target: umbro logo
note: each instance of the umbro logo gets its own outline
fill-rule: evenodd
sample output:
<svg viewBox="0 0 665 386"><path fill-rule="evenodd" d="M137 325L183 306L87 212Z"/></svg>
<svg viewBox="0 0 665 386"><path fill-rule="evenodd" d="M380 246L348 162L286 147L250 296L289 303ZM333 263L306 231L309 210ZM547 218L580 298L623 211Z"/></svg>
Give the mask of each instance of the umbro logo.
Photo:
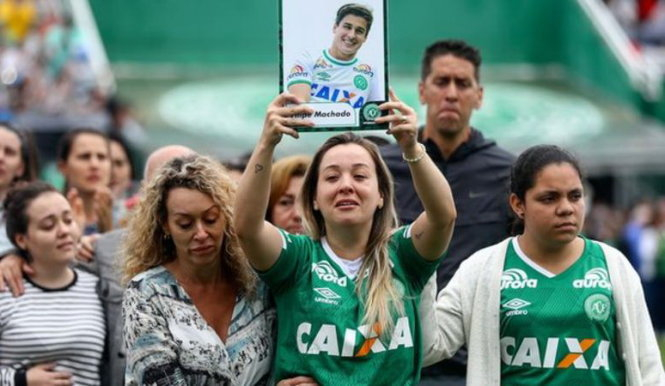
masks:
<svg viewBox="0 0 665 386"><path fill-rule="evenodd" d="M509 308L515 310L525 307L531 304L530 302L518 298L514 298L503 305L504 307Z"/></svg>
<svg viewBox="0 0 665 386"><path fill-rule="evenodd" d="M321 295L322 296L327 299L339 299L342 297L336 293L332 290L326 287L321 287L323 288L314 288L314 291Z"/></svg>
<svg viewBox="0 0 665 386"><path fill-rule="evenodd" d="M532 303L519 298L515 298L503 304L503 307L511 309L511 311L506 312L506 316L523 315L527 315L529 311L521 309L530 305Z"/></svg>
<svg viewBox="0 0 665 386"><path fill-rule="evenodd" d="M312 289L320 296L315 295L314 300L315 302L328 304L333 305L338 305L341 298L341 296L329 288L325 287L321 287Z"/></svg>

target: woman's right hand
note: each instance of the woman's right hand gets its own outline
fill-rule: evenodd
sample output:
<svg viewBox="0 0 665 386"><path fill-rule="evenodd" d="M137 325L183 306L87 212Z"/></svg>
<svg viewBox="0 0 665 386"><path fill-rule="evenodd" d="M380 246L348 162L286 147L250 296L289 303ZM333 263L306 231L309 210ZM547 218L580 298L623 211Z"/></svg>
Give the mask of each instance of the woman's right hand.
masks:
<svg viewBox="0 0 665 386"><path fill-rule="evenodd" d="M48 363L44 364L40 364L30 368L26 373L27 386L68 386L73 385L72 375L66 372L59 371L55 371L56 363Z"/></svg>
<svg viewBox="0 0 665 386"><path fill-rule="evenodd" d="M296 96L287 92L284 92L276 97L269 105L267 111L262 134L260 141L263 145L274 147L280 142L283 134L286 134L297 139L300 134L293 128L305 126L310 127L314 125L312 121L303 118L306 115L312 114L313 110L309 107L301 104L302 100Z"/></svg>
<svg viewBox="0 0 665 386"><path fill-rule="evenodd" d="M277 386L318 386L318 384L313 378L305 376L300 376L296 377L282 380L277 383Z"/></svg>

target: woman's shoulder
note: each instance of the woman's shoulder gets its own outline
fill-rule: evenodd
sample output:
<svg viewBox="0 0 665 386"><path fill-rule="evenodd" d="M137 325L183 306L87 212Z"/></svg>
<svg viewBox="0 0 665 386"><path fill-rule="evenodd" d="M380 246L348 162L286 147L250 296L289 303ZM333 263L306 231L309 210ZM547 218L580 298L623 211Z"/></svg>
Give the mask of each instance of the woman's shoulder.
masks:
<svg viewBox="0 0 665 386"><path fill-rule="evenodd" d="M601 249L609 271L615 275L620 274L618 275L626 276L634 280L639 280L639 276L626 256L622 252L612 245L596 240L586 239L595 244Z"/></svg>
<svg viewBox="0 0 665 386"><path fill-rule="evenodd" d="M132 289L144 291L147 290L177 284L171 273L163 266L157 266L140 273L132 278L127 285L128 289Z"/></svg>
<svg viewBox="0 0 665 386"><path fill-rule="evenodd" d="M623 253L615 247L611 245L601 241L585 238L586 241L597 246L602 252L608 264L612 263L615 264L624 264L624 263L629 265L629 261Z"/></svg>
<svg viewBox="0 0 665 386"><path fill-rule="evenodd" d="M483 265L492 260L505 257L505 251L507 250L508 242L509 244L514 237L510 237L498 243L488 246L477 251L467 258L462 264L468 266Z"/></svg>

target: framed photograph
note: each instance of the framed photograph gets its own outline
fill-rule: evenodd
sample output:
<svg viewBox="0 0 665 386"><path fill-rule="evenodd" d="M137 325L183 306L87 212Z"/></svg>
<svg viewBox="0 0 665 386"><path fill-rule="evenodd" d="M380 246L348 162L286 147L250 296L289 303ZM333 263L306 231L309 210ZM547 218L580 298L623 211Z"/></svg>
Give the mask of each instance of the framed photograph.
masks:
<svg viewBox="0 0 665 386"><path fill-rule="evenodd" d="M386 12L385 0L364 0L358 3L352 3L347 0L280 0L280 92L287 91L302 98L316 111L308 118L315 122L315 128L298 128L302 131L387 130L387 124L378 125L373 121L383 113L377 107L388 99Z"/></svg>

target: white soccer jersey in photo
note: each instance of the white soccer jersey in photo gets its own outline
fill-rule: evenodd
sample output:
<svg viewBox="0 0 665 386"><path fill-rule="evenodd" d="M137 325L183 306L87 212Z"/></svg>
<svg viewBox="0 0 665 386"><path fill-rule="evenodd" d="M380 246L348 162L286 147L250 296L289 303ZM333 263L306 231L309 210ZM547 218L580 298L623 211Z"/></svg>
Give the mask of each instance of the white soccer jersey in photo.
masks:
<svg viewBox="0 0 665 386"><path fill-rule="evenodd" d="M344 61L333 58L326 48L316 60L309 52L305 52L290 69L285 80L286 89L295 84L303 83L311 86L311 102L329 102L348 103L355 109L361 108L367 101L380 100L379 86L381 82L376 78L375 73L370 65L364 62L357 57L349 61Z"/></svg>

